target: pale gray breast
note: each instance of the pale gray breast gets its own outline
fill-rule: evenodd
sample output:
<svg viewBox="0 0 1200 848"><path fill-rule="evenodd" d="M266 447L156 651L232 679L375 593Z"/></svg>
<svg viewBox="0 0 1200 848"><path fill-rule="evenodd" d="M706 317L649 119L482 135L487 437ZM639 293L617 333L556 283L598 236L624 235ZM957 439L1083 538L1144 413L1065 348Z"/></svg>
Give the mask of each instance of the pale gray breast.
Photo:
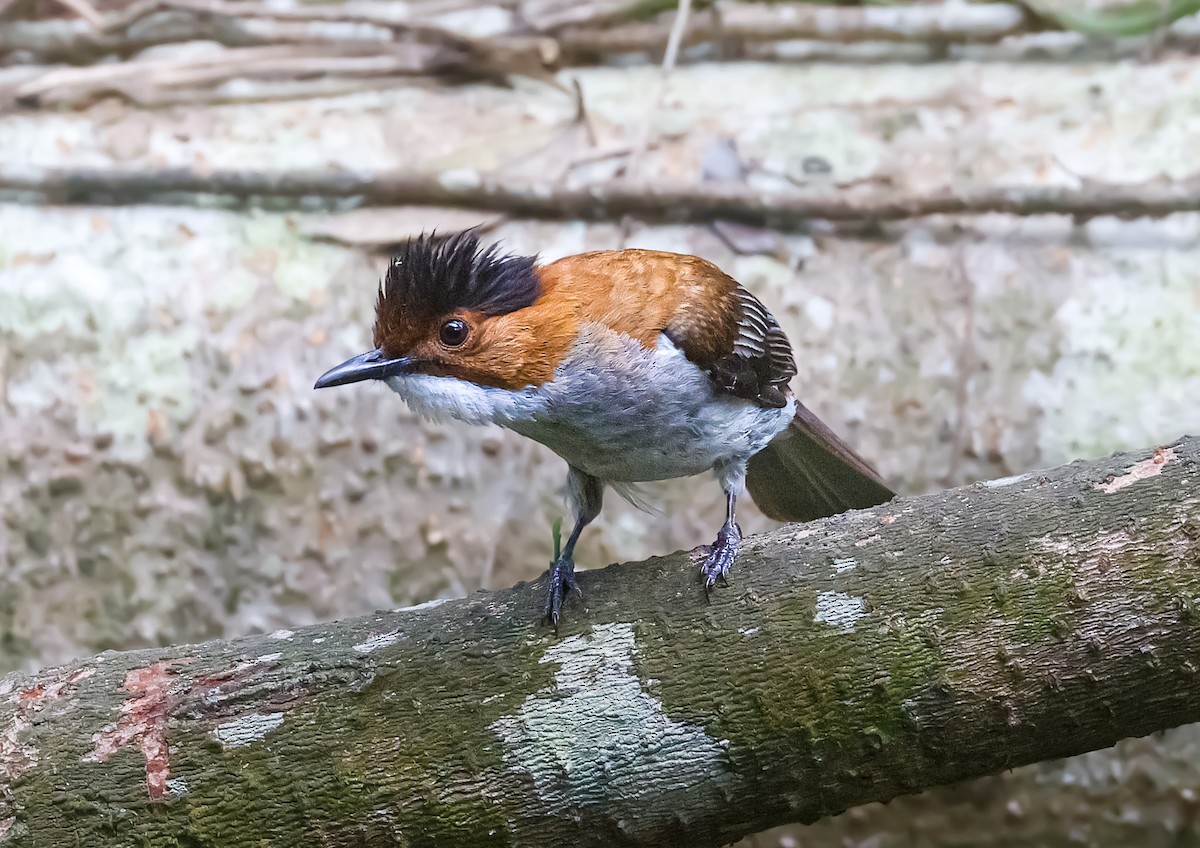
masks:
<svg viewBox="0 0 1200 848"><path fill-rule="evenodd" d="M656 349L648 350L634 340L600 325L586 325L571 355L559 367L555 379L539 388L527 414L498 422L549 447L573 465L601 479L622 482L638 482L694 475L731 460L746 459L763 448L790 421L793 404L784 409L763 408L747 400L717 394L708 376L686 358L665 335Z"/></svg>

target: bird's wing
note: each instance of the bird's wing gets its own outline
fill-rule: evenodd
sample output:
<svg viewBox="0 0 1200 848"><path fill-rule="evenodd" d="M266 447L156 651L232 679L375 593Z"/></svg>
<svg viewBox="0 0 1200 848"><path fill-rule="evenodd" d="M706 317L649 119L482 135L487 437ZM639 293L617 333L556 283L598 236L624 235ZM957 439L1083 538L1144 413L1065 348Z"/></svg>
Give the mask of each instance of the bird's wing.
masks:
<svg viewBox="0 0 1200 848"><path fill-rule="evenodd" d="M787 404L786 387L797 371L790 343L775 318L752 293L711 265L711 274L690 298L685 298L663 332L689 359L708 373L719 391L756 402L764 406L781 408Z"/></svg>
<svg viewBox="0 0 1200 848"><path fill-rule="evenodd" d="M746 485L755 503L766 516L782 521L808 521L837 514L852 509L868 508L891 500L895 495L872 467L852 450L810 410L798 402L796 413L788 428L749 460Z"/></svg>
<svg viewBox="0 0 1200 848"><path fill-rule="evenodd" d="M664 335L692 362L709 375L719 391L770 407L785 407L787 383L797 373L790 344L774 317L755 296L709 261L697 257L656 251L634 249L619 251L599 251L561 259L542 268L539 273L550 298L570 296L578 321L600 323L651 348Z"/></svg>

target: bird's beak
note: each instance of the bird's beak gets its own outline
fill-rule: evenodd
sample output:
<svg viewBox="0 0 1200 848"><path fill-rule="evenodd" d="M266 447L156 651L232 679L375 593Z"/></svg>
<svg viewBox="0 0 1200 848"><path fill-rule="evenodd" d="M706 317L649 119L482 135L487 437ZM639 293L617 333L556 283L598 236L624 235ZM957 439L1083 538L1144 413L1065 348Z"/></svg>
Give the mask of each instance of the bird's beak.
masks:
<svg viewBox="0 0 1200 848"><path fill-rule="evenodd" d="M411 369L412 360L407 357L387 359L381 350L375 349L354 357L329 370L316 381L314 388L318 389L352 383L370 379L381 379L405 373Z"/></svg>

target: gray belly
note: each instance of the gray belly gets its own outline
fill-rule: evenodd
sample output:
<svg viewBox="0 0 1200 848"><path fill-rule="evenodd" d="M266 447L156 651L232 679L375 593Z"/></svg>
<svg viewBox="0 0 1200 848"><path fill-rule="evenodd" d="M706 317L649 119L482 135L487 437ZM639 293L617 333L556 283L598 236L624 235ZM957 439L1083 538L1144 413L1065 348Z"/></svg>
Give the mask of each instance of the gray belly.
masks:
<svg viewBox="0 0 1200 848"><path fill-rule="evenodd" d="M555 379L539 388L529 414L498 422L545 445L574 466L600 479L615 482L641 482L689 476L731 463L743 463L786 427L794 412L794 402L782 409L765 409L749 401L715 394L710 379L665 338L656 350L646 350L632 340L602 328L588 328L572 356L561 366Z"/></svg>

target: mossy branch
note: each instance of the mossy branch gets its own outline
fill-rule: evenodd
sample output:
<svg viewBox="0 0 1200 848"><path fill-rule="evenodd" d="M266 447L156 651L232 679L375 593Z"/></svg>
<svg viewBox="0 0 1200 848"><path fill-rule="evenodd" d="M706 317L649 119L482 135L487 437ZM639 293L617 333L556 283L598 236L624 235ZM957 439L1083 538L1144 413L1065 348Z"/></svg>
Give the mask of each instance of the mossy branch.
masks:
<svg viewBox="0 0 1200 848"><path fill-rule="evenodd" d="M569 605L561 638L537 624L541 587L529 586L229 642L100 655L63 667L0 680L0 845L352 846L715 846L781 822L814 820L849 807L1036 761L1106 747L1120 739L1199 720L1200 440L1186 438L1173 445L910 499L748 539L732 582L707 605L687 554L582 573L583 602Z"/></svg>

